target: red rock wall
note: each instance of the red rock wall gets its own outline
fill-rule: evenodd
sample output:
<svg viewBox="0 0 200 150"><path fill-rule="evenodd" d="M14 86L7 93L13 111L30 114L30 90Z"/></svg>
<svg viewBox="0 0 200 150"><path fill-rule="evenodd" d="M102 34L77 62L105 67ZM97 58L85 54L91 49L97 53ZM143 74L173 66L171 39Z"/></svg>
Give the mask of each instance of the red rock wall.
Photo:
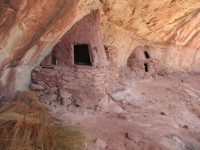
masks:
<svg viewBox="0 0 200 150"><path fill-rule="evenodd" d="M158 0L151 0L147 1L139 0L132 1L124 0L103 0L99 1L95 0L29 0L0 0L0 81L2 85L1 91L5 89L5 93L10 90L22 90L27 89L31 81L31 72L52 50L61 37L78 21L84 16L95 10L99 9L101 13L101 24L100 24L104 45L115 46L118 50L118 67L125 66L130 55L137 46L154 46L157 53L157 58L161 66L168 71L199 72L200 58L200 47L199 42L200 36L199 32L200 14L200 0L184 0L179 1L169 0L162 1ZM99 66L105 65L100 63L99 65L95 64Z"/></svg>
<svg viewBox="0 0 200 150"><path fill-rule="evenodd" d="M200 27L200 1L198 0L163 0L165 1L157 0L147 0L149 1L139 0L132 1L128 0L104 0L103 2L104 6L102 12L101 30L103 35L103 40L105 45L114 46L119 49L118 63L120 67L126 65L126 62L132 51L138 46L146 46L144 45L152 46L155 44L160 46L165 45L165 49L163 49L163 53L170 54L159 59L161 60L165 59L170 60L172 57L176 59L172 62L174 63L166 61L161 64L167 69L173 69L177 71L182 70L183 66L181 66L182 62L182 58L175 58L173 48L169 48L168 45L170 45L176 49L179 47L186 48L188 50L183 52L192 54L199 53L200 49L200 35L199 31ZM200 57L196 55L195 59L191 66L190 59L193 57L189 57L188 58L186 54L184 58L185 62L184 67L191 71L198 71L199 62L197 61ZM181 48L180 49L180 54L176 53L181 56ZM160 49L157 50L160 52Z"/></svg>
<svg viewBox="0 0 200 150"><path fill-rule="evenodd" d="M38 0L31 1L23 0L18 1L12 0L2 0L0 3L0 41L0 75L3 88L7 90L7 91L27 88L30 81L30 72L47 53L58 40L62 34L70 24L75 18L77 6L79 1L77 0L69 1L71 0L48 0L50 1Z"/></svg>

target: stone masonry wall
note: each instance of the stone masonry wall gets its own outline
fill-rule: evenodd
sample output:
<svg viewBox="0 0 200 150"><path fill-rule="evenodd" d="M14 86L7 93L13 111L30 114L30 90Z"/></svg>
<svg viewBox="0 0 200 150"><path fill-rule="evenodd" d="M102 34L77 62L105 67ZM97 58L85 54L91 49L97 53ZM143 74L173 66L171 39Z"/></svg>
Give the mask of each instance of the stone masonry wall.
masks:
<svg viewBox="0 0 200 150"><path fill-rule="evenodd" d="M78 22L63 36L61 40L54 48L55 55L57 59L59 66L67 66L79 68L87 68L91 69L98 68L105 68L108 66L105 52L103 42L101 37L100 28L100 16L99 11L95 11L90 14L86 16ZM74 61L74 45L76 45L77 44L87 44L90 54L92 66L87 66L75 65L73 61Z"/></svg>
<svg viewBox="0 0 200 150"><path fill-rule="evenodd" d="M148 77L155 73L159 68L159 62L156 55L156 52L155 52L153 47L149 47L145 46L145 47L138 46L131 54L129 58L128 57L127 65L131 70L132 74L136 77L134 78L139 78ZM145 56L145 52L147 56L149 57Z"/></svg>
<svg viewBox="0 0 200 150"><path fill-rule="evenodd" d="M40 66L36 67L32 73L33 84L32 82L31 86L31 90L38 91L40 101L49 104L53 102L57 102L63 105L67 106L71 104L73 104L79 106L85 107L85 108L97 106L98 105L100 100L104 98L106 95L105 90L106 92L106 87L108 87L107 78L107 69L95 69L91 70L87 69L73 69L68 67L52 66L50 67L52 68L45 68Z"/></svg>
<svg viewBox="0 0 200 150"><path fill-rule="evenodd" d="M50 54L42 61L40 65L33 70L32 74L32 78L33 82L30 87L33 91L38 91L40 100L45 103L51 104L56 102L57 103L67 106L81 107L86 108L97 107L101 102L107 98L106 92L108 91L108 67L106 55L101 37L99 26L100 26L100 15L99 11L95 11L88 15L83 18L78 22L63 36L61 40L54 48L51 54ZM75 64L74 60L75 56L74 47L77 44L87 44L90 57L91 65L83 64L84 65ZM84 49L79 49L80 51Z"/></svg>
<svg viewBox="0 0 200 150"><path fill-rule="evenodd" d="M67 107L72 106L74 107L79 106L86 108L95 107L99 105L99 103L103 103L103 107L108 104L108 98L107 94L110 93L110 94L121 88L119 77L119 71L117 66L118 48L110 46L105 46L105 51L107 56L108 62L108 68L90 68L82 66L82 68L74 68L66 66L64 67L60 66L57 64L52 65L52 60L54 53L49 55L42 61L40 65L33 70L32 74L32 78L33 82L30 87L32 90L37 91L40 101L49 105L53 105L57 104L67 106Z"/></svg>

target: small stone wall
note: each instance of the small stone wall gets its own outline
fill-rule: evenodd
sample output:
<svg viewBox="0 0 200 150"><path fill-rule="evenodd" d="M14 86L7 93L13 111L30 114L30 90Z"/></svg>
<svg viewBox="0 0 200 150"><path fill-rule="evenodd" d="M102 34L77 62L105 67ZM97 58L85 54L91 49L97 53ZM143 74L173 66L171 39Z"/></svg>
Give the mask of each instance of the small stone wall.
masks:
<svg viewBox="0 0 200 150"><path fill-rule="evenodd" d="M85 66L79 67L75 67L67 66L63 67L56 64L52 65L52 60L54 53L49 55L42 61L40 65L33 70L32 74L32 78L33 82L30 87L32 90L37 91L40 101L49 105L54 105L55 103L60 105L78 107L90 108L98 106L103 104L106 107L108 107L108 97L107 93L112 93L124 87L120 83L118 65L117 67L118 48L110 46L105 46L105 51L107 56L108 62L108 68L103 68L83 67Z"/></svg>
<svg viewBox="0 0 200 150"><path fill-rule="evenodd" d="M128 59L127 64L127 66L131 69L132 73L130 74L134 74L136 78L141 78L150 76L156 72L159 68L159 61L156 57L156 52L155 54L154 48L150 47L143 47L139 46L133 51ZM146 52L146 56L145 54Z"/></svg>
<svg viewBox="0 0 200 150"><path fill-rule="evenodd" d="M76 105L81 106L86 108L96 106L98 105L100 100L101 100L106 96L106 92L105 92L108 86L107 77L107 69L92 69L94 70L86 69L73 69L68 67L52 66L49 68L39 66L33 70L32 74L32 78L34 83L31 84L31 89L35 91L38 91L39 95L39 99L43 102L49 104L52 102L58 102L61 104L66 106L72 104L72 103Z"/></svg>
<svg viewBox="0 0 200 150"><path fill-rule="evenodd" d="M64 67L56 65L52 65L51 61L53 57L53 53L49 55L42 61L40 65L33 70L32 74L32 78L33 82L30 87L33 90L38 92L39 99L44 103L48 104L55 103L66 106L73 105L79 106L87 108L92 107L99 105L99 102L105 99L108 100L107 93L112 93L117 90L122 88L119 77L119 71L117 65L118 49L114 47L110 46L105 46L105 51L107 56L108 62L108 68L91 68L86 67L78 68L74 68L66 66Z"/></svg>

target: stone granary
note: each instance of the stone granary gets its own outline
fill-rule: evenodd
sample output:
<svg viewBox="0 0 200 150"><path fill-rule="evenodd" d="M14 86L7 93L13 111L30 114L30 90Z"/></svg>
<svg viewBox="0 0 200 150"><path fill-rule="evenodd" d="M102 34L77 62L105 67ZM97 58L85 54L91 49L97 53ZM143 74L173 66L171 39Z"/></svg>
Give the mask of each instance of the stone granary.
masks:
<svg viewBox="0 0 200 150"><path fill-rule="evenodd" d="M99 23L100 17L99 11L95 11L88 15L83 18L78 22L65 34L57 45L53 49L52 53L47 56L41 63L41 64L34 69L32 73L32 82L31 86L30 86L32 90L38 91L40 100L45 103L49 103L57 101L66 106L71 105L80 106L85 108L89 108L94 107L98 105L100 101L106 101L107 97L106 91L108 90L108 64L104 47L101 37L100 28L99 30L100 22Z"/></svg>
<svg viewBox="0 0 200 150"><path fill-rule="evenodd" d="M147 77L155 73L159 68L159 62L157 58L157 54L154 48L153 47L143 46L140 46L136 47L129 57L127 62L127 66L131 68L133 74L138 78L147 76Z"/></svg>

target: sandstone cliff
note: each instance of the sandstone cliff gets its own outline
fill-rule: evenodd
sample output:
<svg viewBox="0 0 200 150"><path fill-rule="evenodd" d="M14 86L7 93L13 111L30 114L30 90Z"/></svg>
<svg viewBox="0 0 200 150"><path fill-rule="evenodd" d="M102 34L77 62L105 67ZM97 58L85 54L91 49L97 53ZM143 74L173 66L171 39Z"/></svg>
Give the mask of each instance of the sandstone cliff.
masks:
<svg viewBox="0 0 200 150"><path fill-rule="evenodd" d="M118 67L126 65L128 57L137 46L152 46L155 50L155 57L159 60L162 67L169 70L178 71L199 71L200 47L200 0L145 0L138 0L134 1L128 0L45 0L36 0L32 1L24 0L19 1L11 0L1 0L0 6L0 80L4 89L7 88L11 90L19 90L26 89L30 83L31 79L31 71L48 55L59 40L76 22L94 10L99 9L101 13L101 29L104 45L117 47L118 51Z"/></svg>

